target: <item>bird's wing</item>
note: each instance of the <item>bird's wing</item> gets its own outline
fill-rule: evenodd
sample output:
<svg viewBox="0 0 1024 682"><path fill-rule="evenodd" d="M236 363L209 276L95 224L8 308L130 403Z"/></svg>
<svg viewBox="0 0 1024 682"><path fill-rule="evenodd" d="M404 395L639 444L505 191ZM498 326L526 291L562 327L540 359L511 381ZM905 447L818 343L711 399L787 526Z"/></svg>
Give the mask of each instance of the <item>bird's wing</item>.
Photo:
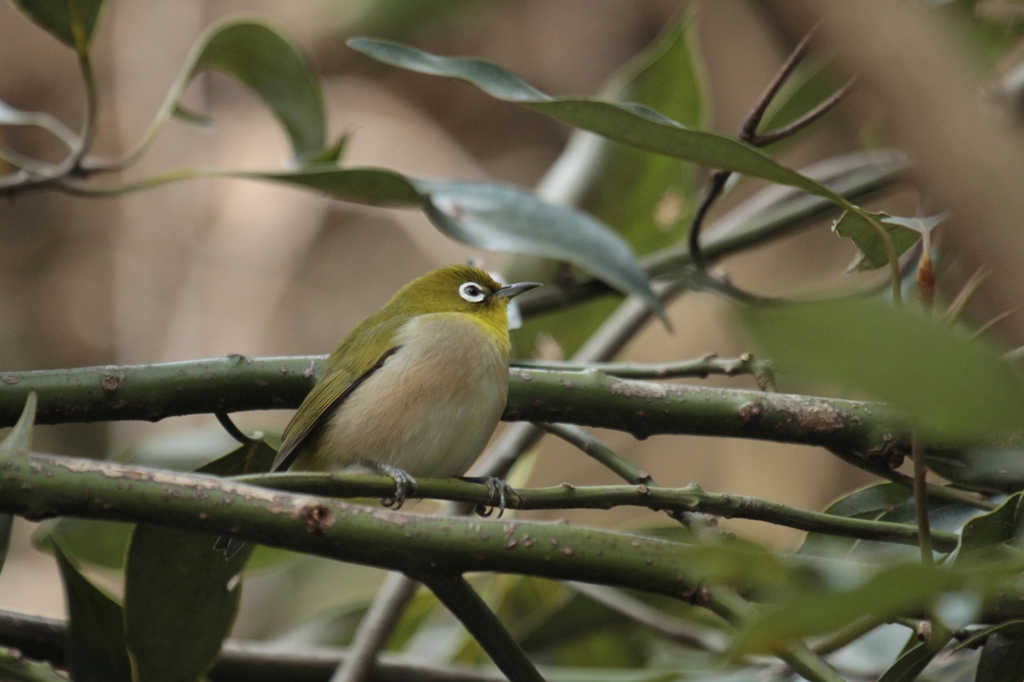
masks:
<svg viewBox="0 0 1024 682"><path fill-rule="evenodd" d="M384 364L400 347L392 343L400 321L390 319L382 324L374 324L374 319L370 318L356 328L326 360L324 374L308 395L285 429L281 446L271 468L272 472L286 469L291 465L310 436L352 393L363 382ZM379 335L386 337L390 343L386 351L379 355L369 354L359 349L378 345L364 342L368 339Z"/></svg>

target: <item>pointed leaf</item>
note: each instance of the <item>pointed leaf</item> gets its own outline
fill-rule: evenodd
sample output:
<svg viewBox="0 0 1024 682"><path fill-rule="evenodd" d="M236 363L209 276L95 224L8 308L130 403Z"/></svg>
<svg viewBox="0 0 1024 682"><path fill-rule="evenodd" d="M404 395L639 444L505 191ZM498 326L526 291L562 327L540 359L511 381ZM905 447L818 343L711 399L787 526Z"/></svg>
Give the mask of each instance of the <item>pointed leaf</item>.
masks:
<svg viewBox="0 0 1024 682"><path fill-rule="evenodd" d="M364 168L347 169L314 167L293 173L236 173L231 176L275 181L317 190L346 201L383 206L422 206L435 226L453 239L488 250L521 253L570 262L623 292L639 296L655 311L661 312L661 303L653 293L629 245L605 225L587 214L572 208L544 202L528 191L507 185L477 182L443 182L412 179L384 169Z"/></svg>
<svg viewBox="0 0 1024 682"><path fill-rule="evenodd" d="M122 611L120 606L81 575L57 546L55 552L65 590L68 608L69 622L66 644L67 650L66 659L67 667L74 682L128 682L132 681L131 668L126 650Z"/></svg>
<svg viewBox="0 0 1024 682"><path fill-rule="evenodd" d="M994 511L977 516L964 525L961 535L960 545L956 557L956 564L960 563L966 556L1010 542L1015 539L1020 521L1019 517L1021 501L1024 497L1024 493L1017 493L1006 500Z"/></svg>
<svg viewBox="0 0 1024 682"><path fill-rule="evenodd" d="M128 646L139 682L191 682L208 671L213 664L234 621L241 592L241 573L255 546L247 543L230 561L214 548L217 536L143 525L134 530L129 548L125 577L125 618ZM276 452L265 441L261 440L239 447L230 453L201 467L198 472L226 476L268 471Z"/></svg>
<svg viewBox="0 0 1024 682"><path fill-rule="evenodd" d="M127 559L125 581L125 626L127 643L138 682L192 682L211 668L234 621L241 592L241 572L254 546L249 544L227 562L223 554L214 550L215 535L139 525L133 534Z"/></svg>
<svg viewBox="0 0 1024 682"><path fill-rule="evenodd" d="M32 534L33 546L43 551L51 551L55 542L59 545L63 553L77 563L86 563L109 569L121 569L124 565L126 553L133 527L131 523L101 521L64 517L42 525Z"/></svg>
<svg viewBox="0 0 1024 682"><path fill-rule="evenodd" d="M910 418L930 438L952 441L989 439L1002 433L1024 430L1024 385L1013 369L983 343L963 339L929 319L873 301L847 300L746 309L739 311L744 324L765 354L776 362L779 369L806 380L862 391L889 403Z"/></svg>
<svg viewBox="0 0 1024 682"><path fill-rule="evenodd" d="M912 491L906 487L889 482L867 486L843 496L831 503L824 511L830 514L852 518L876 520L885 512L906 502L912 495ZM823 533L809 532L806 536L797 553L819 556L836 557L846 555L858 543L856 539L839 537Z"/></svg>
<svg viewBox="0 0 1024 682"><path fill-rule="evenodd" d="M878 678L878 682L913 682L941 650L950 637L947 632L940 635L936 633L931 642L920 642L901 654L889 669L888 669Z"/></svg>
<svg viewBox="0 0 1024 682"><path fill-rule="evenodd" d="M1024 630L1017 629L1016 631L1005 630L994 632L990 635L982 650L978 664L975 682L1018 682L1024 678Z"/></svg>
<svg viewBox="0 0 1024 682"><path fill-rule="evenodd" d="M857 256L847 269L847 273L870 270L885 267L889 262L884 243L875 228L860 214L847 210L833 224L832 229L838 236L851 239L857 248ZM872 213L871 216L879 223L889 236L898 257L914 246L921 237L920 233L901 224L890 222L887 215L883 213Z"/></svg>
<svg viewBox="0 0 1024 682"><path fill-rule="evenodd" d="M179 101L188 84L199 74L206 71L217 71L230 76L255 93L271 111L288 134L294 156L298 159L321 153L326 143L326 119L319 81L297 46L276 29L256 21L231 19L211 26L196 43L179 78L171 89L147 136L150 140L171 116L184 114Z"/></svg>
<svg viewBox="0 0 1024 682"><path fill-rule="evenodd" d="M474 59L442 57L389 41L366 38L352 38L347 41L348 46L381 62L425 74L466 80L493 97L515 103L569 124L637 148L714 168L720 168L800 188L843 205L842 201L828 188L779 164L755 147L718 133L688 128L645 106L584 98L552 97L528 84L512 73L492 63Z"/></svg>
<svg viewBox="0 0 1024 682"><path fill-rule="evenodd" d="M11 0L11 2L35 23L80 54L86 54L104 5L104 0Z"/></svg>

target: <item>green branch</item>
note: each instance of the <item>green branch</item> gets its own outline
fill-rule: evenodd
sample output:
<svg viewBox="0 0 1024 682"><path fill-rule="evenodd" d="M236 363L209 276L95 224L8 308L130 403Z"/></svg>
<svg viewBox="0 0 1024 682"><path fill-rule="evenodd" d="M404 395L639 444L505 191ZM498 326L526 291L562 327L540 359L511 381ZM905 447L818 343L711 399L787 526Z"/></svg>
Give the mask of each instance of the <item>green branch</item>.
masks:
<svg viewBox="0 0 1024 682"><path fill-rule="evenodd" d="M908 429L883 404L785 394L622 380L596 372L561 372L515 369L511 371L508 403L503 419L511 421L561 422L627 431L640 438L656 434L680 434L748 438L835 448L864 454L869 460L895 467L909 451ZM40 394L36 424L122 420L155 420L189 414L296 408L314 383L321 357L313 356L250 359L239 355L215 359L152 365L120 366L0 373L0 426L13 425L31 389Z"/></svg>
<svg viewBox="0 0 1024 682"><path fill-rule="evenodd" d="M521 510L585 509L609 509L619 506L637 506L659 511L693 512L723 517L758 520L806 531L867 540L913 545L918 543L917 527L911 525L851 518L806 510L754 497L706 492L696 485L679 488L662 488L642 483L638 485L595 486L578 487L566 484L544 488L520 489L507 502L507 508ZM240 477L232 480L283 490L333 497L386 497L394 492L394 482L386 476L307 473L277 473ZM486 485L451 479L424 479L418 479L417 497L463 502L480 505L488 505L490 493ZM931 535L937 550L949 553L957 547L958 537L955 533L936 531Z"/></svg>
<svg viewBox="0 0 1024 682"><path fill-rule="evenodd" d="M23 456L0 454L0 510L33 519L67 516L144 523L209 533L213 535L229 534L271 546L425 577L493 571L622 586L689 599L698 594L697 586L704 577L691 567L704 548L636 535L553 523L418 516L311 496L281 492L204 475L187 474L80 459L38 454ZM745 552L738 552L735 561L744 561Z"/></svg>

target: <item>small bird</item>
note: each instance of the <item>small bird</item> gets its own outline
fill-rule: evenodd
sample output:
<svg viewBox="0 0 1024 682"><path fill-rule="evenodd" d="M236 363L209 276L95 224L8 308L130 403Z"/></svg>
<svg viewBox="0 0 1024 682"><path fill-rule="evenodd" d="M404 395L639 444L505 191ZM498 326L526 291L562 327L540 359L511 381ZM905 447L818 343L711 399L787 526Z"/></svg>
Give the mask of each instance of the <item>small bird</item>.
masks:
<svg viewBox="0 0 1024 682"><path fill-rule="evenodd" d="M326 359L322 375L284 430L282 445L270 470L330 471L368 469L389 475L397 482L394 503L400 507L410 489L415 490L415 477L453 477L465 473L485 447L506 406L510 346L507 304L513 297L541 285L529 281L503 286L479 268L454 265L433 270L401 288L385 306L358 324ZM219 538L217 546L230 558L243 543Z"/></svg>

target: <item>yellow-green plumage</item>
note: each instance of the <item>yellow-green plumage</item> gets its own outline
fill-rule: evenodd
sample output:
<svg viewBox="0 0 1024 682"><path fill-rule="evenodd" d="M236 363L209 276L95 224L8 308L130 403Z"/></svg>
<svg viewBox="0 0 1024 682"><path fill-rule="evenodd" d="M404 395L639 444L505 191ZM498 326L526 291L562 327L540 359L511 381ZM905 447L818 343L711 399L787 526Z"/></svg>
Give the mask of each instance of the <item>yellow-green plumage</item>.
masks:
<svg viewBox="0 0 1024 682"><path fill-rule="evenodd" d="M480 269L451 265L431 272L404 286L389 303L355 327L326 360L323 375L286 428L274 469L337 470L361 465L382 470L395 467L413 476L445 477L463 474L483 449L504 410L507 390L509 349L507 299L532 285L505 288ZM479 301L467 300L459 289L473 282L482 293Z"/></svg>

